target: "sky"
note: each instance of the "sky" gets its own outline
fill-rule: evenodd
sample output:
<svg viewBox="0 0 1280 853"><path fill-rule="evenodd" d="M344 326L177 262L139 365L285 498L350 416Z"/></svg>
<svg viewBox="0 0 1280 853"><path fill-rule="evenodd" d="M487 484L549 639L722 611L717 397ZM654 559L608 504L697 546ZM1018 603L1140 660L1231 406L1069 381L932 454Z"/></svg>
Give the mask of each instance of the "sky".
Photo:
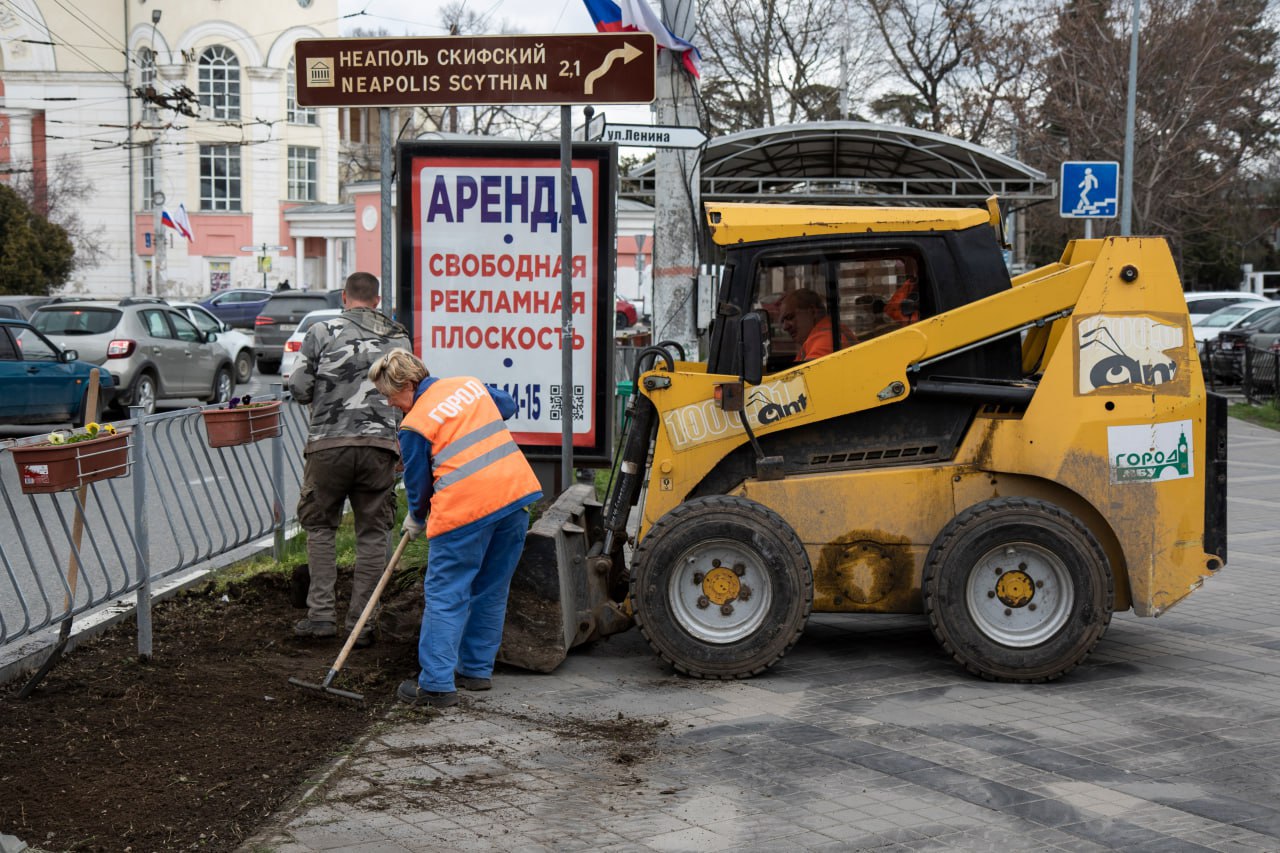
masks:
<svg viewBox="0 0 1280 853"><path fill-rule="evenodd" d="M504 23L527 34L595 32L595 28L581 0L466 0L466 8L487 17L491 24L491 32L500 32ZM447 0L338 0L340 14L353 16L342 21L341 25L344 36L353 27L376 30L383 27L394 35L438 36L446 34L440 23L439 10L447 4Z"/></svg>
<svg viewBox="0 0 1280 853"><path fill-rule="evenodd" d="M595 33L595 27L582 0L465 0L467 9L485 15L491 24L489 32L501 32L505 23L511 29L531 35L547 33ZM449 0L338 0L339 14L345 16L340 23L340 34L349 35L352 29L376 30L384 29L393 35L442 36L448 34L441 24L440 9L448 4ZM607 122L646 125L654 123L655 119L648 105L598 105L596 114L603 113ZM580 121L581 107L576 107L574 121Z"/></svg>

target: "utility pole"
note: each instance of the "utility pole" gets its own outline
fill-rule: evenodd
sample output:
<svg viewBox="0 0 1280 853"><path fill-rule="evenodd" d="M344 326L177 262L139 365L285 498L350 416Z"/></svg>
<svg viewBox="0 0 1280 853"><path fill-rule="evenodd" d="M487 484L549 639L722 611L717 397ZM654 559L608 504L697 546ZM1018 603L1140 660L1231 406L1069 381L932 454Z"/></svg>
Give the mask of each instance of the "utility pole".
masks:
<svg viewBox="0 0 1280 853"><path fill-rule="evenodd" d="M124 17L124 31L125 37L123 82L126 93L126 150L128 165L128 203L127 210L130 282L130 295L138 296L137 275L138 259L134 224L135 200L135 182L133 128L133 102L134 98L130 78L130 57L128 45L129 25L129 7L128 0L122 0Z"/></svg>
<svg viewBox="0 0 1280 853"><path fill-rule="evenodd" d="M159 123L158 110L153 106L148 109L155 128L152 145L152 156L153 192L152 196L153 228L152 295L162 296L165 278L167 241L163 229L162 217L166 196L161 190L163 173L161 153L162 141L162 128Z"/></svg>
<svg viewBox="0 0 1280 853"><path fill-rule="evenodd" d="M698 358L697 331L695 322L696 302L698 237L701 219L699 154L697 150L659 148L656 155L655 186L655 236L652 274L654 342L669 340L681 344L692 361ZM679 53L668 50L660 52L657 64L656 124L662 126L700 126L694 100L694 80L683 70ZM662 0L664 22L677 37L693 40L697 17L697 0Z"/></svg>
<svg viewBox="0 0 1280 853"><path fill-rule="evenodd" d="M1141 4L1141 0L1132 0L1131 37L1128 80L1122 177L1123 187L1121 193L1121 236L1132 236L1132 207L1134 156L1134 143L1136 108L1136 93L1138 62Z"/></svg>
<svg viewBox="0 0 1280 853"><path fill-rule="evenodd" d="M167 240L163 231L162 214L166 198L161 189L163 182L162 162L163 128L160 123L158 109L154 102L148 106L148 114L154 126L152 147L153 227L152 295L162 296L166 272L166 258ZM159 54L155 51L156 37L156 28L161 18L162 11L156 8L152 12L152 46L157 85L159 81Z"/></svg>

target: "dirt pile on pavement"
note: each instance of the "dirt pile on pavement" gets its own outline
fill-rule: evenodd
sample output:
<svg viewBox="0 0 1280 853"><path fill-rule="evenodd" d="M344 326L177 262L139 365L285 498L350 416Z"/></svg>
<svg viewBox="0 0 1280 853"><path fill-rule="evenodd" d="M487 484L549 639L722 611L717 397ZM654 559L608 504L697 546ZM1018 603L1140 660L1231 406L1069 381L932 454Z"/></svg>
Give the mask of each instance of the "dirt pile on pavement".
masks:
<svg viewBox="0 0 1280 853"><path fill-rule="evenodd" d="M420 587L410 582L388 590L385 606L389 622L400 628L385 632L374 647L353 652L335 686L365 694L366 704L328 700L286 684L290 676L321 682L346 638L307 643L293 638L290 626L303 612L290 607L287 577L262 575L220 592L212 584L157 606L154 613L154 659L139 664L132 620L66 656L28 701L15 698L22 679L0 689L0 830L48 850L106 851L187 849L232 850L386 712L398 682L416 673L416 621L421 610ZM349 589L349 577L339 578L339 597Z"/></svg>

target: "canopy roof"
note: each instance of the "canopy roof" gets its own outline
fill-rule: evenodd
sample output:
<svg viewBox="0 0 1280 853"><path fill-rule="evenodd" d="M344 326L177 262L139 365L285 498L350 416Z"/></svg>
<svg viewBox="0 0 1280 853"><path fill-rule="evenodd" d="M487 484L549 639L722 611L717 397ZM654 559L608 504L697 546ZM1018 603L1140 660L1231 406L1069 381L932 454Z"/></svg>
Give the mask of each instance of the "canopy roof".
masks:
<svg viewBox="0 0 1280 853"><path fill-rule="evenodd" d="M948 204L980 202L994 193L1003 201L1055 199L1057 183L1035 168L978 145L927 131L862 122L836 120L750 130L711 140L704 150L700 168L702 200L744 201L891 202L944 206ZM628 175L639 184L628 196L653 196L655 163L651 161Z"/></svg>

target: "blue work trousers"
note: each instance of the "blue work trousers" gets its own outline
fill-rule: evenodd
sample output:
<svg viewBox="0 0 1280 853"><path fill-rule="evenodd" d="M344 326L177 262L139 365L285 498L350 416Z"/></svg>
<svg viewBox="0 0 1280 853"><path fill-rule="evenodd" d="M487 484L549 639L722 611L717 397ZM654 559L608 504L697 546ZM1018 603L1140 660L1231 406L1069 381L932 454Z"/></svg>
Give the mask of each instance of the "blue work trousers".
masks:
<svg viewBox="0 0 1280 853"><path fill-rule="evenodd" d="M424 584L425 604L419 643L420 674L417 682L423 690L445 692L455 690L455 674L489 679L500 646L510 583L524 546L529 517L526 507L518 507L498 516L431 538Z"/></svg>

